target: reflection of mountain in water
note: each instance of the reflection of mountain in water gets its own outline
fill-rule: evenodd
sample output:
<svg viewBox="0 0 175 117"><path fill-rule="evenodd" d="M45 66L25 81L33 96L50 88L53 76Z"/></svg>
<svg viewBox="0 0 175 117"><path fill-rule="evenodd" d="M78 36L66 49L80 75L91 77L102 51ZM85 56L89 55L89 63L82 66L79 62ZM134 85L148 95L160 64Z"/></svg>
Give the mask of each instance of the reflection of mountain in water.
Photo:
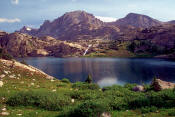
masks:
<svg viewBox="0 0 175 117"><path fill-rule="evenodd" d="M127 59L105 58L53 58L45 57L43 58L25 58L25 61L27 61L27 63L32 65L42 70L51 75L60 79L63 78L68 78L73 82L80 81L84 81L89 73L90 74L91 74L95 82L102 86L110 85L114 84L135 83L149 83L152 79L154 76L158 76L162 79L167 81L171 81L171 82L175 81L173 76L175 76L175 62L163 60L164 59Z"/></svg>

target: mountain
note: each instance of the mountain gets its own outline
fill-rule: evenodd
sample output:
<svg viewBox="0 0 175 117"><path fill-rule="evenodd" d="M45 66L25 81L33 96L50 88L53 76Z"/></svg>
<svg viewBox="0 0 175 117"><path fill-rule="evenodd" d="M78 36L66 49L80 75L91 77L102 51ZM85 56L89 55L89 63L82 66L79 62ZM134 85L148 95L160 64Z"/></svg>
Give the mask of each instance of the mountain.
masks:
<svg viewBox="0 0 175 117"><path fill-rule="evenodd" d="M104 26L104 23L91 14L87 13L84 11L72 11L74 12L69 12L51 22L47 20L42 24L38 30L30 29L32 30L28 30L26 29L28 28L24 27L18 32L30 34L31 35L40 37L41 36L51 36L60 40L72 40L86 38L84 39L88 38L88 39L92 37L92 38L96 36L101 36L101 34L93 33L99 31L95 31Z"/></svg>
<svg viewBox="0 0 175 117"><path fill-rule="evenodd" d="M46 20L40 27L39 29L34 29L24 26L21 30L16 32L26 33L30 35L38 37L45 36L50 36L55 38L59 40L69 40L73 41L77 40L98 39L105 39L109 37L113 39L120 39L122 34L126 36L121 38L128 39L128 38L137 32L137 30L140 30L145 28L149 28L149 27L162 25L163 23L148 16L134 13L129 14L125 17L116 21L116 22L105 23L98 19L93 15L84 11L74 11L72 12L68 12L63 15L64 16L59 17L53 21Z"/></svg>
<svg viewBox="0 0 175 117"><path fill-rule="evenodd" d="M118 32L120 32L120 29L114 26L108 26L103 22L95 17L95 16L84 11L72 11L74 12L69 12L51 22L48 20L47 20L41 25L39 29L35 29L27 30L27 27L23 27L20 31L17 32L26 33L30 35L39 37L42 36L50 36L55 38L59 40L69 40L94 39L101 38L103 39L110 36L111 37L117 38L118 36Z"/></svg>
<svg viewBox="0 0 175 117"><path fill-rule="evenodd" d="M134 13L130 13L125 17L120 19L113 23L115 25L120 27L123 26L132 26L138 28L148 28L153 26L157 26L162 24L163 23L159 21L148 16Z"/></svg>

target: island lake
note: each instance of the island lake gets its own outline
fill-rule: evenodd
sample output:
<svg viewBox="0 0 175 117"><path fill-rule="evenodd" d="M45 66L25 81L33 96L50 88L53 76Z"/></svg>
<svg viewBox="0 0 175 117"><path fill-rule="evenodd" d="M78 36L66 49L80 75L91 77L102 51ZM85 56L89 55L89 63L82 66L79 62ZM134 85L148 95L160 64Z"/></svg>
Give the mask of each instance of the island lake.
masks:
<svg viewBox="0 0 175 117"><path fill-rule="evenodd" d="M100 85L101 87L106 86L110 86L114 84L117 84L122 85L128 83L135 83L140 84L144 83L146 84L150 83L155 76L161 79L166 81L175 82L175 61L173 61L165 59L161 59L141 58L64 58L44 57L29 57L25 58L18 58L17 60L21 61L23 60L27 62L27 64L28 64L40 69L48 74L53 76L59 79L68 78L71 82L84 81L87 77L89 73L92 77L94 82Z"/></svg>

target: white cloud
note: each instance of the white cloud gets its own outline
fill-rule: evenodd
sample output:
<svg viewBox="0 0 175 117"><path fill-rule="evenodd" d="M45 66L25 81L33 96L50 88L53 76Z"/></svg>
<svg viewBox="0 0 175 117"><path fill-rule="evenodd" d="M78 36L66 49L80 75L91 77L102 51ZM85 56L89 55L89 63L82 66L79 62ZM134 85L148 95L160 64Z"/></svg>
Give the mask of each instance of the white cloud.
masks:
<svg viewBox="0 0 175 117"><path fill-rule="evenodd" d="M19 0L11 0L11 3L17 5L19 4Z"/></svg>
<svg viewBox="0 0 175 117"><path fill-rule="evenodd" d="M17 18L13 19L1 18L0 19L0 23L10 23L21 22L21 20Z"/></svg>
<svg viewBox="0 0 175 117"><path fill-rule="evenodd" d="M112 22L117 20L117 18L109 17L96 16L94 16L98 19L99 19L104 22Z"/></svg>

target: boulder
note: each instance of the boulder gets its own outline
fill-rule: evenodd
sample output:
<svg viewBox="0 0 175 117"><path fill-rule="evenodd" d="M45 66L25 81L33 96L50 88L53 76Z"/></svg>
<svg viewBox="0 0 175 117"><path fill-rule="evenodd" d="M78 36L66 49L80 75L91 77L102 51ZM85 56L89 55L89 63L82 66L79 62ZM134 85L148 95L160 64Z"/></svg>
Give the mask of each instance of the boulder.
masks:
<svg viewBox="0 0 175 117"><path fill-rule="evenodd" d="M0 87L4 86L3 85L3 82L1 80L0 82Z"/></svg>
<svg viewBox="0 0 175 117"><path fill-rule="evenodd" d="M152 86L155 91L160 91L166 89L171 89L175 88L175 83L168 82L158 79L154 79L152 82L151 86Z"/></svg>
<svg viewBox="0 0 175 117"><path fill-rule="evenodd" d="M144 90L144 86L140 85L136 85L138 86L135 86L132 90L136 92L143 92Z"/></svg>
<svg viewBox="0 0 175 117"><path fill-rule="evenodd" d="M103 112L105 113L102 113L100 117L111 117L111 114L107 112Z"/></svg>

